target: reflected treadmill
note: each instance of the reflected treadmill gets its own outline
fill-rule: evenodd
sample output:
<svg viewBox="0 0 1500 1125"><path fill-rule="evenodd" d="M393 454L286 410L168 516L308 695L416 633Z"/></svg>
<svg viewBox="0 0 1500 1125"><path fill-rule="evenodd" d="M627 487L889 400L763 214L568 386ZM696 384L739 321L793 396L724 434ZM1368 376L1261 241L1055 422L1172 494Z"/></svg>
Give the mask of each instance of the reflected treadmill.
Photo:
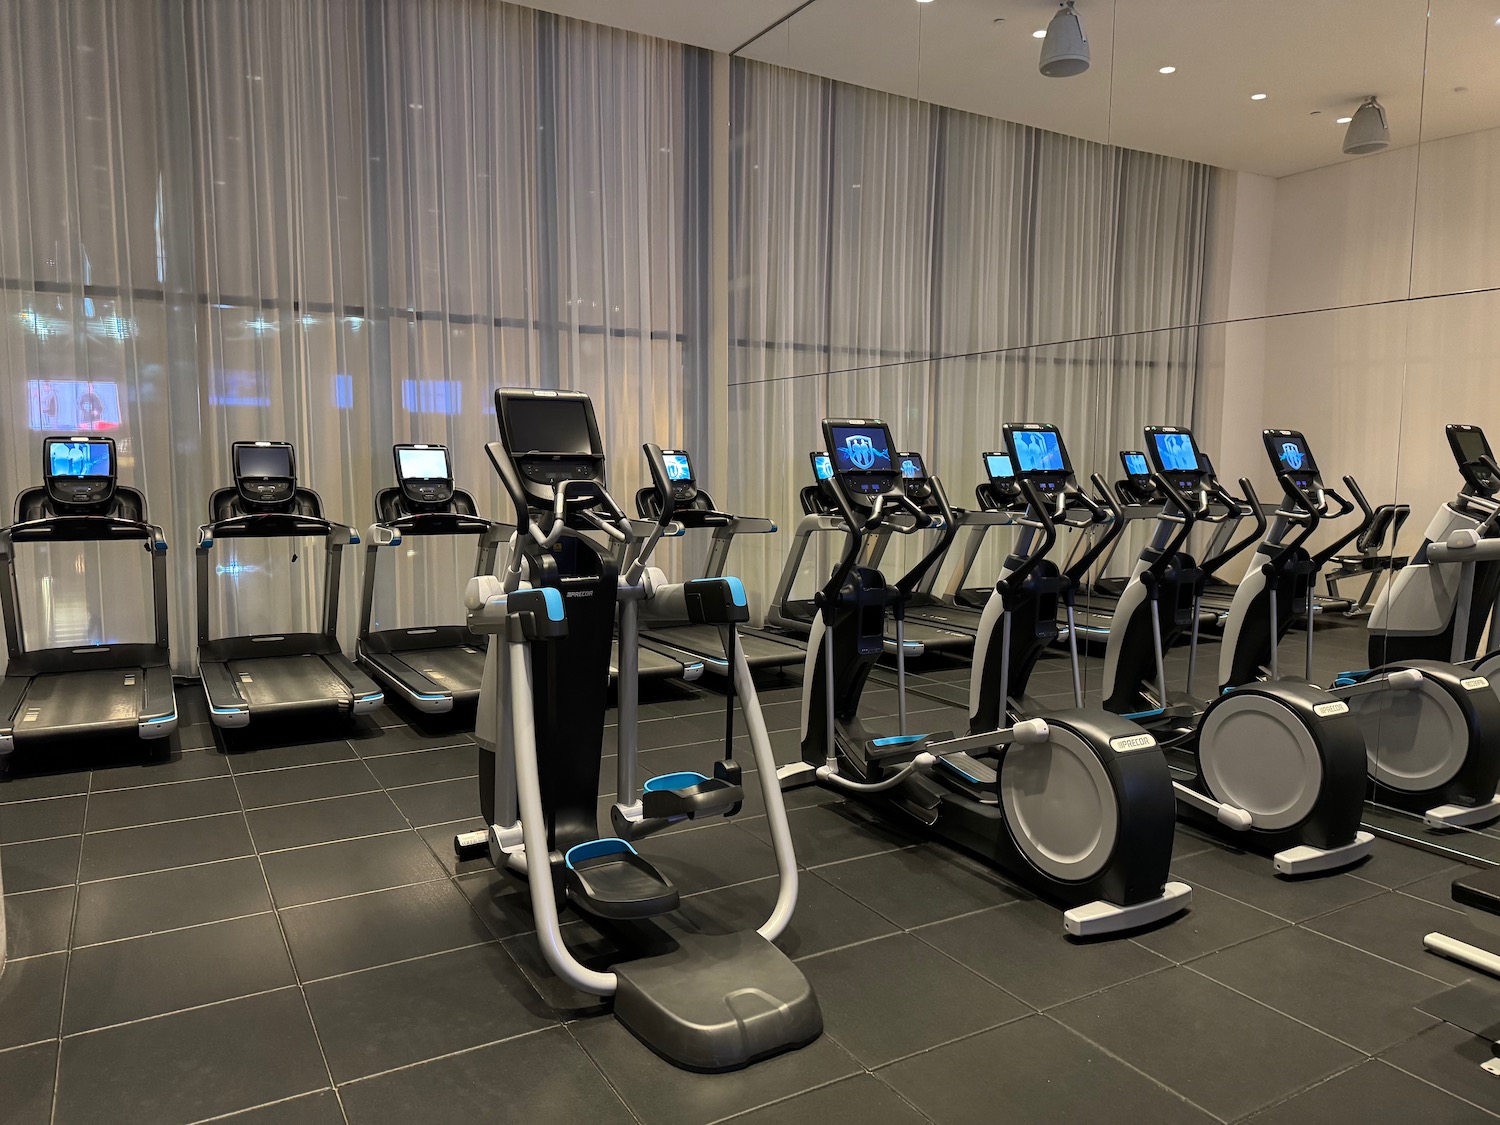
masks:
<svg viewBox="0 0 1500 1125"><path fill-rule="evenodd" d="M367 713L380 707L384 696L377 684L343 654L336 635L342 547L360 542L354 529L324 519L318 494L297 484L294 449L288 442L236 442L232 447L234 486L215 491L210 502L212 522L200 528L196 567L199 666L213 724L228 728L245 727L253 717L301 717ZM209 639L209 599L213 546L222 539L322 537L325 546L326 570L323 597L323 626L321 632L250 635Z"/></svg>
<svg viewBox="0 0 1500 1125"><path fill-rule="evenodd" d="M149 522L143 493L117 484L116 446L110 437L47 437L43 443L43 486L24 489L16 498L14 524L0 532L0 553L7 572L0 593L9 662L0 689L0 772L13 751L70 739L129 734L146 740L163 740L178 724L169 659L166 558L167 545L161 528ZM123 644L93 642L31 650L26 650L15 562L15 545L123 541L139 541L151 556L154 642ZM159 741L162 755L170 744Z"/></svg>
<svg viewBox="0 0 1500 1125"><path fill-rule="evenodd" d="M713 528L712 542L702 578L715 579L723 577L733 536L740 534L769 534L778 530L770 519L737 516L716 510L711 496L699 488L689 454L682 450L661 450L673 493L672 521L689 530ZM719 626L686 622L654 624L642 630L641 637L671 655L681 654L684 659L700 661L710 671L720 676L729 675L729 664ZM751 669L783 667L804 662L806 645L792 637L743 626L739 627L739 647ZM648 486L636 491L637 514L644 520L658 521L662 507L661 493Z"/></svg>
<svg viewBox="0 0 1500 1125"><path fill-rule="evenodd" d="M382 548L399 546L406 537L477 536L475 576L493 573L502 526L479 516L472 495L455 487L449 450L444 445L398 444L393 449L397 486L383 490L376 496L376 523L369 529L362 591L357 660L385 690L425 714L450 712L455 704L476 702L483 678L486 642L461 624L371 630L377 570Z"/></svg>

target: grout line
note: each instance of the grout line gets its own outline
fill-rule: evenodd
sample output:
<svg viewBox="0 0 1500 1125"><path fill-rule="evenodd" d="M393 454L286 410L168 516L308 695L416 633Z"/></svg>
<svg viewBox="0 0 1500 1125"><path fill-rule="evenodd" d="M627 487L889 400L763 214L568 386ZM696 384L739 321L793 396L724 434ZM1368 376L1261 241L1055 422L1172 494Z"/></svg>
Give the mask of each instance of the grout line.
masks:
<svg viewBox="0 0 1500 1125"><path fill-rule="evenodd" d="M1409 1070L1386 1057L1383 1054L1368 1061L1387 1066L1424 1084L1494 1117L1500 1117L1495 1110L1475 1102L1457 1091L1449 1089L1422 1075ZM1428 1028L1404 1042L1409 1042L1432 1028ZM1441 1023L1433 1026L1452 1026Z"/></svg>
<svg viewBox="0 0 1500 1125"><path fill-rule="evenodd" d="M57 1032L59 1041L54 1070L52 1098L49 1121L55 1125L59 1104L61 1071L63 1055L62 1042L62 1029L64 1025L74 941L78 923L79 902L81 897L80 884L83 860L82 837L87 828L90 796L93 789L93 771L90 770L84 796L84 806L80 832L80 838L73 885L73 899L67 939L67 959L64 964L57 1016ZM4 909L2 902L0 909Z"/></svg>
<svg viewBox="0 0 1500 1125"><path fill-rule="evenodd" d="M561 1025L569 1038L582 1053L607 1087L631 1118L640 1125L646 1125L631 1106L624 1095L602 1065L588 1048L578 1037L571 1025L573 1021L564 1020Z"/></svg>
<svg viewBox="0 0 1500 1125"><path fill-rule="evenodd" d="M224 857L181 864L174 866L84 880L80 879L78 886L82 888L88 886L131 879L136 879L173 872L236 862L255 857L253 851L241 855Z"/></svg>
<svg viewBox="0 0 1500 1125"><path fill-rule="evenodd" d="M306 1098L311 1098L323 1093L334 1093L337 1101L337 1094L332 1086L319 1089L306 1091L271 1101L232 1110L226 1113L194 1120L190 1125L204 1125L233 1118L245 1113L272 1108Z"/></svg>
<svg viewBox="0 0 1500 1125"><path fill-rule="evenodd" d="M62 1035L62 1041L74 1040L99 1033L140 1024L153 1022L186 1013L220 1007L240 1001L288 991L296 986L292 984L285 984L236 996L215 1000L136 1018L90 1028Z"/></svg>
<svg viewBox="0 0 1500 1125"><path fill-rule="evenodd" d="M416 880L387 887L381 887L298 903L277 904L275 908L278 912L300 910L329 903L346 901L430 884L446 880L451 882L451 878L444 869L439 868L439 873L431 878Z"/></svg>
<svg viewBox="0 0 1500 1125"><path fill-rule="evenodd" d="M419 1060L348 1080L340 1085L345 1087L362 1083L432 1063L443 1061L469 1054L491 1047L546 1033L564 1027L560 1020L550 1025L503 1037L483 1043L469 1046L425 1059Z"/></svg>
<svg viewBox="0 0 1500 1125"><path fill-rule="evenodd" d="M174 934L247 919L265 916L274 912L274 906L268 906L266 909L174 927L170 927L93 942L69 946L71 952L124 943L167 934Z"/></svg>

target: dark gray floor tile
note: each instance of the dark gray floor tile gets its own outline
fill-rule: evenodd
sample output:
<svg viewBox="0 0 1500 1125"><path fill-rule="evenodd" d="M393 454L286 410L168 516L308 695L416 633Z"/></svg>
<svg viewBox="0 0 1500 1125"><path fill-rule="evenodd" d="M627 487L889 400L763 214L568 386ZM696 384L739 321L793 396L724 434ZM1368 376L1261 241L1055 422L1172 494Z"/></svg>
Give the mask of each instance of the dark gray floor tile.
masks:
<svg viewBox="0 0 1500 1125"><path fill-rule="evenodd" d="M664 833L637 843L637 850L683 893L689 894L754 880L774 874L777 870L774 852L768 844L739 830L733 823L720 823L674 833Z"/></svg>
<svg viewBox="0 0 1500 1125"><path fill-rule="evenodd" d="M51 1122L58 1043L54 1041L14 1050L0 1051L0 1091L5 1091L5 1118L7 1125L47 1125Z"/></svg>
<svg viewBox="0 0 1500 1125"><path fill-rule="evenodd" d="M610 1003L600 997L576 989L556 977L545 961L535 932L504 940L504 947L542 999L560 1018L575 1019L607 1014ZM586 920L576 919L564 923L561 928L563 943L577 960L587 967L603 971L622 956L618 946L603 937Z"/></svg>
<svg viewBox="0 0 1500 1125"><path fill-rule="evenodd" d="M493 871L493 867L486 855L477 859L460 861L453 851L453 840L456 835L487 829L482 818L477 813L474 817L427 826L419 829L418 833L427 843L439 864L450 875L460 875L485 871Z"/></svg>
<svg viewBox="0 0 1500 1125"><path fill-rule="evenodd" d="M1397 1068L1496 1114L1500 1114L1500 1083L1495 1076L1482 1069L1482 1064L1494 1057L1489 1040L1477 1037L1452 1025L1440 1023L1382 1055L1384 1060ZM1417 1117L1409 1117L1413 1121L1422 1120Z"/></svg>
<svg viewBox="0 0 1500 1125"><path fill-rule="evenodd" d="M479 816L479 795L477 781L472 778L461 778L389 790L389 796L414 827L421 827Z"/></svg>
<svg viewBox="0 0 1500 1125"><path fill-rule="evenodd" d="M350 739L350 745L362 757L368 759L381 756L449 746L467 746L471 757L475 757L478 752L468 731L425 733L414 729L398 719L395 724L382 723L379 728Z"/></svg>
<svg viewBox="0 0 1500 1125"><path fill-rule="evenodd" d="M240 797L246 810L370 792L380 786L363 762L355 760L235 775Z"/></svg>
<svg viewBox="0 0 1500 1125"><path fill-rule="evenodd" d="M454 746L372 758L368 762L368 767L383 787L389 788L462 778L473 778L477 776L476 748L472 745Z"/></svg>
<svg viewBox="0 0 1500 1125"><path fill-rule="evenodd" d="M136 764L123 764L94 770L92 791L96 793L172 782L200 780L226 776L229 772L229 765L224 755L214 750L173 751L165 760Z"/></svg>
<svg viewBox="0 0 1500 1125"><path fill-rule="evenodd" d="M239 811L240 805L233 780L229 776L92 794L89 801L87 830L92 832Z"/></svg>
<svg viewBox="0 0 1500 1125"><path fill-rule="evenodd" d="M68 955L60 953L11 961L0 975L0 1011L5 1015L0 1021L0 1051L57 1037L59 1033L63 985Z"/></svg>
<svg viewBox="0 0 1500 1125"><path fill-rule="evenodd" d="M181 821L88 833L84 838L80 878L86 881L138 874L170 868L253 855L253 849L244 815L238 811Z"/></svg>
<svg viewBox="0 0 1500 1125"><path fill-rule="evenodd" d="M529 897L519 880L497 870L486 862L484 868L459 876L455 882L495 937L502 940L535 931L535 925Z"/></svg>
<svg viewBox="0 0 1500 1125"><path fill-rule="evenodd" d="M1457 984L1473 975L1473 971L1427 952L1422 945L1422 937L1429 932L1440 931L1458 939L1483 945L1492 944L1493 938L1482 937L1462 913L1398 893L1386 893L1377 898L1356 904L1306 923L1308 928L1445 982Z"/></svg>
<svg viewBox="0 0 1500 1125"><path fill-rule="evenodd" d="M1280 930L1194 962L1193 969L1372 1055L1410 1037L1434 1021L1416 1010L1413 1006L1445 988L1427 977L1299 927Z"/></svg>
<svg viewBox="0 0 1500 1125"><path fill-rule="evenodd" d="M1214 1119L1045 1016L1035 1015L882 1068L878 1075L933 1120L956 1125L986 1125L998 1121L1066 1125L1089 1120L1162 1123L1208 1123Z"/></svg>
<svg viewBox="0 0 1500 1125"><path fill-rule="evenodd" d="M1036 1008L1045 1008L1165 967L1170 962L1122 937L1079 943L1065 937L1060 911L1054 906L1031 899L921 928L916 935Z"/></svg>
<svg viewBox="0 0 1500 1125"><path fill-rule="evenodd" d="M306 981L488 941L492 937L462 894L446 880L309 905L282 909L280 915L300 978Z"/></svg>
<svg viewBox="0 0 1500 1125"><path fill-rule="evenodd" d="M344 1125L345 1118L336 1095L331 1088L238 1113L221 1119L234 1125Z"/></svg>
<svg viewBox="0 0 1500 1125"><path fill-rule="evenodd" d="M75 834L82 832L86 797L80 795L28 801L0 806L0 843L7 844Z"/></svg>
<svg viewBox="0 0 1500 1125"><path fill-rule="evenodd" d="M1302 1125L1313 1121L1321 1125L1408 1125L1414 1121L1428 1125L1479 1125L1493 1122L1495 1117L1377 1060L1370 1060L1247 1120L1247 1125Z"/></svg>
<svg viewBox="0 0 1500 1125"><path fill-rule="evenodd" d="M1159 955L1181 963L1285 926L1285 921L1204 887L1194 886L1190 911L1132 936L1134 941Z"/></svg>
<svg viewBox="0 0 1500 1125"><path fill-rule="evenodd" d="M78 876L79 855L82 837L75 835L8 845L0 847L0 866L5 890L11 893L73 884Z"/></svg>
<svg viewBox="0 0 1500 1125"><path fill-rule="evenodd" d="M1378 837L1374 842L1372 856L1353 872L1361 878L1385 887L1395 889L1448 871L1461 872L1465 866L1456 864L1451 857L1440 855Z"/></svg>
<svg viewBox="0 0 1500 1125"><path fill-rule="evenodd" d="M60 1125L108 1121L115 1125L197 1120L327 1087L327 1073L299 990L287 989L65 1039L62 1048L56 1121Z"/></svg>
<svg viewBox="0 0 1500 1125"><path fill-rule="evenodd" d="M75 945L84 945L254 914L272 909L259 862L251 857L84 884L79 889L78 914L74 937Z"/></svg>
<svg viewBox="0 0 1500 1125"><path fill-rule="evenodd" d="M174 750L181 752L202 749L217 749L215 734L215 729L211 723L206 721L185 724L180 721L178 728L170 737Z"/></svg>
<svg viewBox="0 0 1500 1125"><path fill-rule="evenodd" d="M73 919L76 887L70 886L4 895L3 907L6 915L8 952L9 958L23 958L67 949Z"/></svg>
<svg viewBox="0 0 1500 1125"><path fill-rule="evenodd" d="M824 1014L826 1032L870 1068L959 1037L1021 1017L1031 1009L975 974L966 973L945 955L908 934L899 934L798 962L817 994Z"/></svg>
<svg viewBox="0 0 1500 1125"><path fill-rule="evenodd" d="M534 1031L557 1021L498 942L332 978L308 985L305 993L334 1078L343 1082Z"/></svg>
<svg viewBox="0 0 1500 1125"><path fill-rule="evenodd" d="M1174 867L1177 862L1190 856L1199 854L1218 846L1213 839L1193 828L1179 823L1175 830L1172 857Z"/></svg>
<svg viewBox="0 0 1500 1125"><path fill-rule="evenodd" d="M798 896L791 922L775 943L791 958L801 958L893 933L898 927L822 879L818 873L802 872L799 879ZM722 933L757 929L767 921L779 891L779 879L770 878L684 897L678 915L701 932Z"/></svg>
<svg viewBox="0 0 1500 1125"><path fill-rule="evenodd" d="M928 1120L881 1080L863 1073L735 1117L735 1125L768 1125L790 1121L815 1121L823 1125L887 1125L918 1125Z"/></svg>
<svg viewBox="0 0 1500 1125"><path fill-rule="evenodd" d="M1264 911L1295 923L1381 893L1379 886L1343 873L1288 880L1276 874L1270 856L1232 851L1218 846L1174 863L1174 875L1195 887L1204 886Z"/></svg>
<svg viewBox="0 0 1500 1125"><path fill-rule="evenodd" d="M91 774L86 769L68 772L7 775L5 779L0 781L0 806L16 802L83 794L89 791Z"/></svg>
<svg viewBox="0 0 1500 1125"><path fill-rule="evenodd" d="M248 811L246 816L256 847L263 852L373 835L408 828L408 821L382 791Z"/></svg>
<svg viewBox="0 0 1500 1125"><path fill-rule="evenodd" d="M476 1122L504 1117L516 1121L631 1123L631 1116L581 1048L559 1027L346 1085L339 1090L351 1125L407 1124L414 1121ZM441 1118L433 1115L436 1106L442 1106Z"/></svg>
<svg viewBox="0 0 1500 1125"><path fill-rule="evenodd" d="M748 1069L725 1074L698 1074L676 1068L655 1055L616 1020L605 1016L570 1024L571 1031L639 1120L659 1125L698 1125L764 1105L859 1072L860 1066L826 1034L804 1048L758 1063Z"/></svg>
<svg viewBox="0 0 1500 1125"><path fill-rule="evenodd" d="M915 836L890 826L872 811L847 801L832 805L821 805L789 810L787 816L799 865L809 867L859 857L910 845L918 841ZM769 843L769 829L762 817L740 825L744 830Z"/></svg>
<svg viewBox="0 0 1500 1125"><path fill-rule="evenodd" d="M238 776L280 769L352 761L358 758L349 740L336 738L302 744L276 745L225 755L230 768Z"/></svg>
<svg viewBox="0 0 1500 1125"><path fill-rule="evenodd" d="M77 949L72 953L63 1026L66 1035L280 988L296 983L274 914L264 914Z"/></svg>
<svg viewBox="0 0 1500 1125"><path fill-rule="evenodd" d="M1363 1056L1329 1038L1180 966L1056 1008L1052 1014L1062 1023L1224 1120L1231 1120L1257 1110L1358 1061Z"/></svg>
<svg viewBox="0 0 1500 1125"><path fill-rule="evenodd" d="M1463 909L1452 897L1452 885L1455 880L1466 875L1476 872L1477 868L1467 864L1455 864L1450 867L1427 877L1405 884L1399 888L1400 893L1423 899L1434 904L1452 909Z"/></svg>
<svg viewBox="0 0 1500 1125"><path fill-rule="evenodd" d="M819 868L818 875L903 928L910 928L1013 901L1024 896L993 869L938 844L924 844L911 848L897 850Z"/></svg>
<svg viewBox="0 0 1500 1125"><path fill-rule="evenodd" d="M444 874L424 840L410 830L356 840L342 841L274 853L263 857L265 872L278 907L286 907L442 878Z"/></svg>

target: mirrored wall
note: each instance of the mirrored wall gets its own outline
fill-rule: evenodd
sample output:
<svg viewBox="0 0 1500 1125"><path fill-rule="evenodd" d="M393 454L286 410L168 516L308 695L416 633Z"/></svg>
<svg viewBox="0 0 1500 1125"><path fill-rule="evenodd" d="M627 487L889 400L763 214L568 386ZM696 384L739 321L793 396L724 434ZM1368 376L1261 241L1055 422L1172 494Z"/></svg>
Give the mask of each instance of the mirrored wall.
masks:
<svg viewBox="0 0 1500 1125"><path fill-rule="evenodd" d="M1141 449L1146 424L1190 425L1228 491L1258 502L1274 534L1287 441L1263 438L1264 429L1294 431L1335 494L1303 545L1321 570L1311 603L1296 590L1283 599L1276 672L1323 681L1413 656L1475 657L1489 651L1486 569L1426 562L1423 537L1467 485L1445 427L1461 422L1500 431L1494 396L1485 393L1500 355L1500 0L1271 0L1242 6L1182 0L1076 0L1085 46L1046 34L1060 7L1049 0L812 0L747 44L732 62L730 202L730 420L735 433L757 435L732 451L737 504L794 526L824 412L887 418L901 447L921 451L955 503L972 505L1005 421L1057 422L1080 477L1124 478L1122 451ZM1500 860L1500 825L1428 825L1427 808L1467 801L1496 778L1460 786L1443 746L1460 740L1449 699L1386 691L1375 705L1354 701L1375 759L1370 824L1424 844ZM1202 699L1271 656L1269 638L1222 638L1231 594L1256 552L1252 544L1214 569L1191 688ZM1155 521L1135 519L1091 586L1105 615ZM1014 531L991 529L966 579L945 567L938 589L991 582ZM1253 517L1198 531L1190 545L1202 560L1255 533ZM782 559L768 543L739 557L750 579L769 590ZM1410 620L1403 607L1436 598L1465 624ZM1088 645L1085 687L1106 692L1098 646ZM1187 654L1174 648L1167 672L1187 688ZM1457 519L1479 520L1489 508L1471 498Z"/></svg>

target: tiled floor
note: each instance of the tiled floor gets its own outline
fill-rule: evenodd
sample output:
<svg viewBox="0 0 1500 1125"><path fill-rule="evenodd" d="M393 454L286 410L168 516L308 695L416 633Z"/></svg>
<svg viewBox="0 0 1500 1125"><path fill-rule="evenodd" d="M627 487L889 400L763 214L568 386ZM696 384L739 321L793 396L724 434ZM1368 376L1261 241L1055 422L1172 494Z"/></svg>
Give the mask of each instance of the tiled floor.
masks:
<svg viewBox="0 0 1500 1125"><path fill-rule="evenodd" d="M1238 1121L1280 1122L1483 1121L1500 1114L1500 1081L1478 1070L1484 1046L1415 1007L1469 974L1421 950L1425 931L1469 932L1443 892L1458 868L1450 860L1385 842L1359 871L1293 884L1276 878L1269 863L1179 830L1176 873L1196 888L1191 914L1132 938L1077 945L1063 938L1058 912L975 862L908 835L817 789L789 794L790 818L804 872L797 916L781 944L813 981L825 1013L826 1035L806 1049L728 1076L689 1075L658 1061L592 999L561 986L544 968L521 892L482 862L454 867L451 835L478 823L473 747L465 733L423 733L389 712L339 733L298 731L295 740L225 754L184 687L187 719L169 762L23 777L0 786L0 840L13 959L0 980L0 1120L6 1122L185 1122L225 1117L266 1122L529 1121L751 1122ZM671 830L641 846L687 893L683 916L704 929L759 924L774 895L774 864L756 801L733 821ZM722 699L697 688L644 705L647 774L712 760ZM769 682L762 701L780 754L795 752L798 688ZM1065 667L1047 661L1035 688L1060 703L1069 691ZM913 697L914 725L953 723L929 698ZM569 943L598 947L601 937L578 919L567 925ZM938 688L964 671L928 671L913 687ZM875 711L894 709L893 692L877 684L869 695Z"/></svg>

